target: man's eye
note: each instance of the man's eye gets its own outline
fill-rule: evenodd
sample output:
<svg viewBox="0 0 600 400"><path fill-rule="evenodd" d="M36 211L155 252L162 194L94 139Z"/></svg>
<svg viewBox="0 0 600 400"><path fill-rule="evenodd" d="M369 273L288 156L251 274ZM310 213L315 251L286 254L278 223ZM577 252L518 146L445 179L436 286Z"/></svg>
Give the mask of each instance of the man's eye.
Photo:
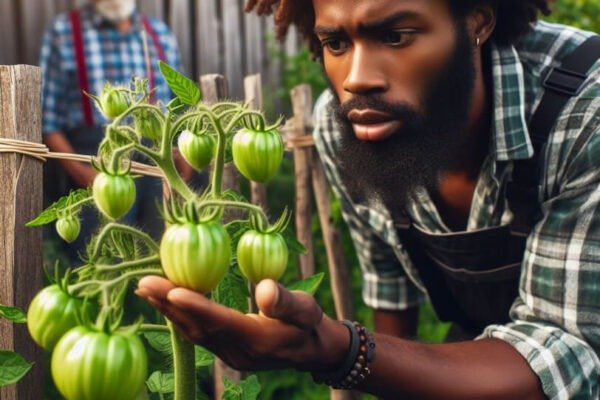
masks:
<svg viewBox="0 0 600 400"><path fill-rule="evenodd" d="M331 53L336 54L340 54L344 52L348 47L348 42L344 40L331 38L332 39L326 39L322 41L322 46L330 51Z"/></svg>
<svg viewBox="0 0 600 400"><path fill-rule="evenodd" d="M398 47L404 46L409 44L414 39L416 32L413 30L392 30L381 33L380 40L384 43L391 46Z"/></svg>

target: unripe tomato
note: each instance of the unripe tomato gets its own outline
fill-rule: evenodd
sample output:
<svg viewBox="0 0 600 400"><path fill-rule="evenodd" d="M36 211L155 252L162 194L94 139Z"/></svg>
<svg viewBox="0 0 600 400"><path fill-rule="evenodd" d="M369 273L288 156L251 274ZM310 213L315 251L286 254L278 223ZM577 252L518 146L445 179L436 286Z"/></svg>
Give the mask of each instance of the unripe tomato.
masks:
<svg viewBox="0 0 600 400"><path fill-rule="evenodd" d="M51 360L51 373L56 386L62 395L68 400L126 400L135 399L143 389L147 372L147 355L141 340L134 334L116 332L109 334L82 326L78 326L67 332L58 342L53 352Z"/></svg>
<svg viewBox="0 0 600 400"><path fill-rule="evenodd" d="M288 257L288 247L282 235L278 233L263 233L253 230L249 230L243 234L238 243L237 250L237 262L243 274L252 282L256 284L264 279L269 279L278 280L284 272L287 265Z"/></svg>
<svg viewBox="0 0 600 400"><path fill-rule="evenodd" d="M157 117L151 112L147 110L139 110L134 117L134 128L137 133L143 137L156 141L160 140L162 133L162 128L161 123Z"/></svg>
<svg viewBox="0 0 600 400"><path fill-rule="evenodd" d="M176 284L202 293L206 293L216 288L227 271L231 256L231 240L225 228L217 222L209 222L196 224L189 222L184 224L175 224L168 227L162 238L160 246L160 256L163 269L169 280Z"/></svg>
<svg viewBox="0 0 600 400"><path fill-rule="evenodd" d="M113 119L119 116L125 112L129 106L129 101L127 95L121 90L112 87L110 88L105 88L102 93L100 97L100 107L103 114L108 118Z"/></svg>
<svg viewBox="0 0 600 400"><path fill-rule="evenodd" d="M264 182L274 176L282 161L284 150L284 146L280 134L276 130L266 131L257 131L246 129L242 129L235 134L232 143L232 152L234 164L243 176L250 180L260 182Z"/></svg>
<svg viewBox="0 0 600 400"><path fill-rule="evenodd" d="M78 236L80 232L80 222L78 218L72 215L59 218L56 223L56 230L59 236L64 240L69 243L73 242Z"/></svg>
<svg viewBox="0 0 600 400"><path fill-rule="evenodd" d="M131 176L127 175L111 175L107 173L101 172L96 175L93 184L93 198L97 207L104 215L113 220L117 219L125 215L131 208L135 202L136 192L135 182Z"/></svg>
<svg viewBox="0 0 600 400"><path fill-rule="evenodd" d="M27 326L30 334L36 343L47 350L52 350L60 338L68 331L77 325L77 313L82 312L89 312L83 310L83 300L72 296L55 284L46 287L36 294L31 303L28 309L27 316Z"/></svg>
<svg viewBox="0 0 600 400"><path fill-rule="evenodd" d="M208 165L214 156L215 146L215 141L209 134L197 135L186 129L180 135L178 139L178 148L184 159L196 170L200 171Z"/></svg>

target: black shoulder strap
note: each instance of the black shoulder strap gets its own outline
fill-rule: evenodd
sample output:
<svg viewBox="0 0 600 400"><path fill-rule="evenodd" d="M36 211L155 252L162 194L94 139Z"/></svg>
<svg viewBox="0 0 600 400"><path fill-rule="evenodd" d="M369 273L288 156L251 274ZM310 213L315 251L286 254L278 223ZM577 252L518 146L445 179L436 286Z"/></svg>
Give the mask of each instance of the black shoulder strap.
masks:
<svg viewBox="0 0 600 400"><path fill-rule="evenodd" d="M529 230L539 215L538 193L541 176L540 160L550 133L561 111L570 98L579 94L586 79L588 71L600 57L600 36L594 35L586 40L565 58L559 67L552 68L543 80L544 94L534 114L530 119L529 130L535 155L531 159L516 161L513 173L513 180L507 188L507 195L509 203L515 212L517 230ZM520 212L519 208L529 208Z"/></svg>
<svg viewBox="0 0 600 400"><path fill-rule="evenodd" d="M600 36L596 35L589 38L565 58L559 67L552 68L545 78L543 85L545 91L540 103L530 121L529 127L533 141L545 143L550 132L561 110L572 96L578 95L587 76L588 71L600 57Z"/></svg>

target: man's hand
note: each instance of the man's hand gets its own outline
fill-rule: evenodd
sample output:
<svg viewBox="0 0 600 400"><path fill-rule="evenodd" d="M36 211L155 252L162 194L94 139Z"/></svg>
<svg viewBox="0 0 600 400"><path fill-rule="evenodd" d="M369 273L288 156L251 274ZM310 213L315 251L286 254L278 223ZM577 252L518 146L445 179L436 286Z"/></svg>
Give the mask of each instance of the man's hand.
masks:
<svg viewBox="0 0 600 400"><path fill-rule="evenodd" d="M270 15L273 13L274 5L279 0L248 0L245 6L245 12L251 12L255 8L258 15Z"/></svg>
<svg viewBox="0 0 600 400"><path fill-rule="evenodd" d="M300 370L317 371L336 367L344 357L349 345L349 333L346 327L324 315L313 297L303 292L287 290L272 280L266 280L259 283L256 288L256 302L260 310L259 314L244 314L213 302L197 292L177 287L166 279L151 276L143 278L139 283L137 294L155 307L177 326L190 341L203 346L213 352L233 368L244 370L261 370L292 367Z"/></svg>

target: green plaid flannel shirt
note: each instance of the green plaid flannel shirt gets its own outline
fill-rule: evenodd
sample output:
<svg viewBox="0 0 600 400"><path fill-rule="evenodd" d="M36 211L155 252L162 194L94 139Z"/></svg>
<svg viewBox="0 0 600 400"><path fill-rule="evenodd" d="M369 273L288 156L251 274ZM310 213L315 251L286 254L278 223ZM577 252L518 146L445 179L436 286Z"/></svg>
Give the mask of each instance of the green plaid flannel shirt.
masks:
<svg viewBox="0 0 600 400"><path fill-rule="evenodd" d="M522 265L519 294L511 309L511 324L488 326L479 338L498 338L511 344L528 362L540 379L545 394L552 399L595 399L599 398L600 347L600 63L595 63L580 95L571 99L560 114L550 135L544 159L545 173L540 188L540 202L543 215L528 237ZM512 174L513 161L532 157L533 151L526 124L542 98L541 81L550 68L559 65L559 60L584 41L591 34L568 27L540 22L514 47L492 46L494 111L489 155L485 161L475 190L467 227L469 231L510 223L512 216L502 190ZM327 107L333 96L327 91L318 100L315 109L315 141L327 175L341 201L343 214L351 233L363 274L363 298L367 305L377 309L400 310L419 304L427 294L418 274L398 237L389 211L377 203L357 203L350 198L339 178L336 162L339 152L338 131ZM406 209L413 222L422 229L434 234L450 233L424 189ZM589 135L582 148L572 151L576 137Z"/></svg>

